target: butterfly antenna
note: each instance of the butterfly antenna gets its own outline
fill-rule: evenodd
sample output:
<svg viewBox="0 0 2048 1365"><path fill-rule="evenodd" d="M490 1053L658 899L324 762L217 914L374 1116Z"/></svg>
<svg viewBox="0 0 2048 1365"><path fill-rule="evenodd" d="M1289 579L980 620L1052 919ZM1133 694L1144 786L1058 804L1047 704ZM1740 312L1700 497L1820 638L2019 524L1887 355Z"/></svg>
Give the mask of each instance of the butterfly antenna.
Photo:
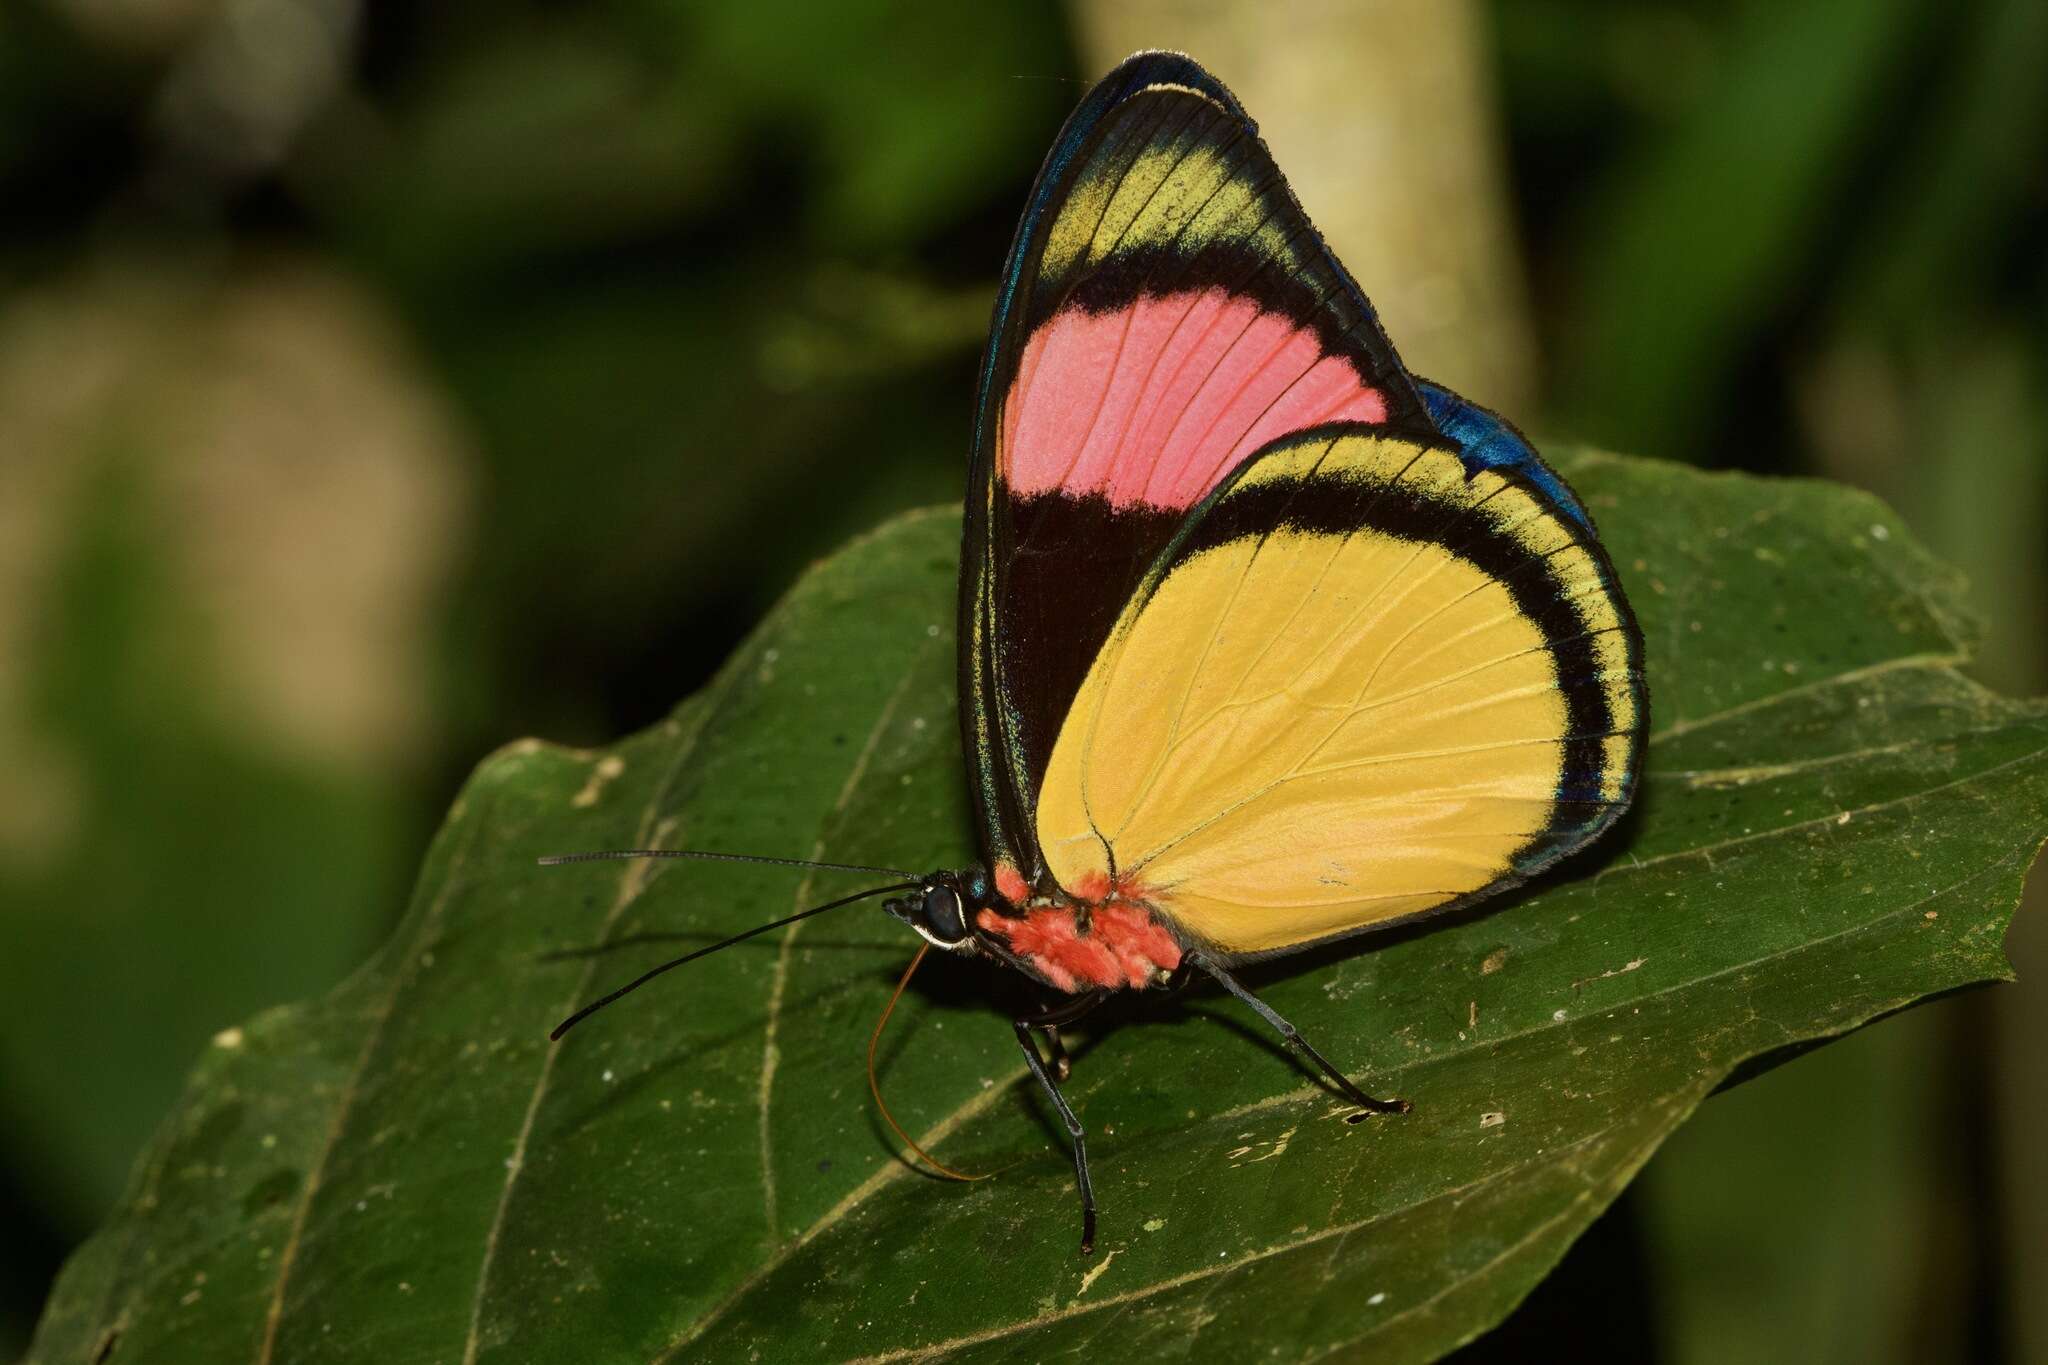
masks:
<svg viewBox="0 0 2048 1365"><path fill-rule="evenodd" d="M713 944L657 965L625 985L577 1010L554 1028L549 1035L551 1041L558 1041L569 1029L586 1018L670 970L753 937L855 902L892 892L917 889L918 882L910 881L873 888L828 902L744 931Z"/></svg>
<svg viewBox="0 0 2048 1365"><path fill-rule="evenodd" d="M538 859L540 865L551 866L590 861L639 859L691 859L742 862L832 871L844 871L913 879L919 874L904 869L713 851L657 849L628 849L571 853L545 856Z"/></svg>
<svg viewBox="0 0 2048 1365"><path fill-rule="evenodd" d="M882 1118L915 1155L945 1177L964 1182L972 1182L990 1178L989 1174L977 1175L961 1172L945 1165L928 1154L894 1119L883 1100L876 1074L876 1053L885 1025L931 945L927 943L921 946L900 979L872 1032L867 1051L867 1071L871 1092Z"/></svg>

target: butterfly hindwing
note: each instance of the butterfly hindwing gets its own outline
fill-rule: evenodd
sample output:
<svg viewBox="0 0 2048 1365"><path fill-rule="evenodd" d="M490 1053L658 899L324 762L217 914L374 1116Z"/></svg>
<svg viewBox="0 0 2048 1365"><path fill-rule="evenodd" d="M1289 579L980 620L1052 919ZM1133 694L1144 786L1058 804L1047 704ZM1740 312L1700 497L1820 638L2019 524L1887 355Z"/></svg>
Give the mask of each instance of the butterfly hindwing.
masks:
<svg viewBox="0 0 2048 1365"><path fill-rule="evenodd" d="M1192 515L1112 629L1064 719L1036 806L1037 835L1053 876L1063 887L1108 881L1142 898L1190 939L1237 957L1283 950L1462 903L1526 877L1597 836L1631 799L1645 718L1640 636L1589 522L1511 460L1489 466L1448 441L1344 424L1284 438L1253 459Z"/></svg>
<svg viewBox="0 0 2048 1365"><path fill-rule="evenodd" d="M1069 121L1042 170L1006 268L982 380L962 585L962 697L986 852L1034 879L1044 870L1033 836L1036 795L1061 721L1110 628L1189 512L1252 453L1287 434L1339 420L1428 435L1430 412L1389 345L1367 301L1309 223L1235 98L1189 58L1155 53L1133 58L1098 86Z"/></svg>

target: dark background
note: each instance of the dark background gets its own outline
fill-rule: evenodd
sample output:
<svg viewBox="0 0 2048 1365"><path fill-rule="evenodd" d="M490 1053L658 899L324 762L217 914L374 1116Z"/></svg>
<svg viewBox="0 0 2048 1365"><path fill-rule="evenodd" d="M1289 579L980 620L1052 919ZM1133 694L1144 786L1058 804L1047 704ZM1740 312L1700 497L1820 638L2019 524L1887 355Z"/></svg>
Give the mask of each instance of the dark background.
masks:
<svg viewBox="0 0 2048 1365"><path fill-rule="evenodd" d="M1878 491L1970 578L1986 680L2011 691L2048 691L2048 251L2048 8L2033 0L1318 5L1312 26L1283 6L827 2L393 5L352 0L19 0L0 9L0 1218L0 1352L22 1348L59 1259L97 1224L210 1033L339 980L396 920L418 857L461 777L486 751L523 734L594 745L651 722L698 685L803 565L896 508L957 499L992 283L1036 164L1085 83L1137 42L1191 46L1262 118L1312 212L1383 214L1356 244L1328 226L1412 362L1551 436L1715 467L1838 478ZM2048 1113L2039 1052L2048 1006L2038 987L1970 993L1879 1025L1711 1101L1508 1329L1510 1342L1679 1361L2048 1358L2048 1239L2048 1178L2032 1155ZM1312 158L1316 136L1424 107L1422 155L1334 174ZM1447 309L1409 258L1470 228ZM2048 970L2039 904L2013 934L2015 960Z"/></svg>

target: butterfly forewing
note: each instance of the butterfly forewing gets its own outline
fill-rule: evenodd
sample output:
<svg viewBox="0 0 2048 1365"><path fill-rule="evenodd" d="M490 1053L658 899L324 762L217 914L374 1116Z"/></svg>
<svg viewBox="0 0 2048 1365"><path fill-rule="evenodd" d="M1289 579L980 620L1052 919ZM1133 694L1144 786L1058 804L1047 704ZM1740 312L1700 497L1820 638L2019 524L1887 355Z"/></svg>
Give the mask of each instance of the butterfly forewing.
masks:
<svg viewBox="0 0 2048 1365"><path fill-rule="evenodd" d="M1291 433L1340 420L1428 436L1431 418L1361 292L1321 242L1234 97L1188 58L1146 53L1113 72L1071 118L1042 171L1007 265L982 383L962 586L963 710L986 851L993 863L1018 867L1032 880L1044 869L1034 834L1037 793L1062 722L1103 641L1190 511L1255 451Z"/></svg>

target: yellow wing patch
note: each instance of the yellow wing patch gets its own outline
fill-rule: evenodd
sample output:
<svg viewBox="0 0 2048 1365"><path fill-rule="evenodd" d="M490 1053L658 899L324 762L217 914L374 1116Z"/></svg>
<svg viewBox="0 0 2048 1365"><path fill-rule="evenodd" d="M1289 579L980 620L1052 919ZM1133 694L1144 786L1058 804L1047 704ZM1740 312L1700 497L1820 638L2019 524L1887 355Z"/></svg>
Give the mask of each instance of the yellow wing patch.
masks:
<svg viewBox="0 0 2048 1365"><path fill-rule="evenodd" d="M1637 718L1630 625L1587 538L1524 484L1487 471L1468 477L1455 452L1365 433L1293 444L1261 457L1192 529L1179 559L1128 609L1087 676L1057 739L1039 796L1037 831L1050 871L1069 889L1100 872L1147 887L1160 912L1198 938L1231 954L1285 948L1434 909L1505 880L1555 830L1561 787L1589 780L1594 804L1625 799ZM1598 692L1607 733L1586 733L1587 703L1568 698L1570 684ZM1342 526L1292 508L1334 502L1351 509ZM1275 520L1250 503L1291 509Z"/></svg>

